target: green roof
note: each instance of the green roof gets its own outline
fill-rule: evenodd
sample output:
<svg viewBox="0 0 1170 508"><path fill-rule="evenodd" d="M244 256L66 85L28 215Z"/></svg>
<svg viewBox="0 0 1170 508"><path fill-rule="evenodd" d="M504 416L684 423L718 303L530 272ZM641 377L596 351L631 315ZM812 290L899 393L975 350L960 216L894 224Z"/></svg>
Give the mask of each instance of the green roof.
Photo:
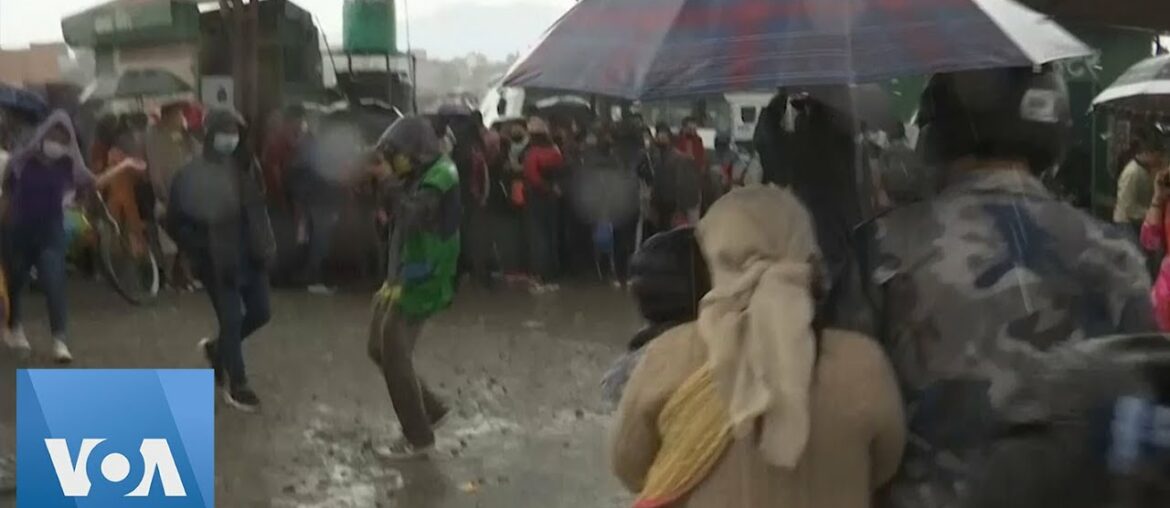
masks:
<svg viewBox="0 0 1170 508"><path fill-rule="evenodd" d="M190 41L199 38L199 12L197 4L189 0L114 0L63 19L61 23L65 41L72 46L91 47L105 45L127 45Z"/></svg>

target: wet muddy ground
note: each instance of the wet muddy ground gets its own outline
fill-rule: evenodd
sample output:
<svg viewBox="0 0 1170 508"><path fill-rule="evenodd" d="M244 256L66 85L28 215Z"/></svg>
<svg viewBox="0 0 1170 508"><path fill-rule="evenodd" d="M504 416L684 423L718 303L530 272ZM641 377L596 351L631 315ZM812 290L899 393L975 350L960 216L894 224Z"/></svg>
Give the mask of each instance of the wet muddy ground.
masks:
<svg viewBox="0 0 1170 508"><path fill-rule="evenodd" d="M365 353L369 292L355 290L327 298L287 291L274 294L274 322L247 343L246 350L252 383L265 404L260 415L246 415L217 404L216 505L222 507L402 507L407 508L628 506L629 499L608 472L605 442L608 413L601 400L597 381L637 327L638 319L627 295L614 288L588 285L534 298L520 291L464 289L453 308L428 324L416 352L416 368L455 409L438 433L438 448L429 461L387 462L376 452L400 434L383 382ZM131 308L100 284L72 280L71 323L76 367L141 368L202 367L195 340L214 331L210 310L202 295L170 295L151 307ZM6 350L0 353L0 457L14 449L14 370L22 365ZM45 342L43 305L38 294L29 304L28 328L35 347ZM0 494L0 508L15 504L10 494ZM32 366L44 366L44 360L34 358Z"/></svg>

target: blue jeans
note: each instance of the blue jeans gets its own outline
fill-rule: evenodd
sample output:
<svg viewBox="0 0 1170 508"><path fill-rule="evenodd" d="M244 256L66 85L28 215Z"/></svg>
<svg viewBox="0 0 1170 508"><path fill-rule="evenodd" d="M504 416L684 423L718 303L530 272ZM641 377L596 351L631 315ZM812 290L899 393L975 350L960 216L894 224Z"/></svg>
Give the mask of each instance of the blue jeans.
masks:
<svg viewBox="0 0 1170 508"><path fill-rule="evenodd" d="M11 311L9 326L16 329L22 325L23 303L22 292L30 277L31 269L36 266L39 280L46 296L51 332L54 338L65 340L67 317L66 288L66 236L63 222L45 225L12 225L5 229L5 262Z"/></svg>
<svg viewBox="0 0 1170 508"><path fill-rule="evenodd" d="M234 285L217 282L217 277L204 277L204 283L218 321L219 331L216 348L220 363L228 376L232 387L247 385L246 371L242 348L243 341L257 330L269 322L271 316L270 293L267 275L263 269L245 261L240 268L239 283Z"/></svg>

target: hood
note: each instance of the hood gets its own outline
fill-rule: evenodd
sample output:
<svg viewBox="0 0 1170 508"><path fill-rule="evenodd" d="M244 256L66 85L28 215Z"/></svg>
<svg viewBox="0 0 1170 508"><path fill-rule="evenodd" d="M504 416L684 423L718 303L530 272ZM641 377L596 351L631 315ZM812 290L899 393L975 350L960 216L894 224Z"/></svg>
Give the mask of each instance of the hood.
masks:
<svg viewBox="0 0 1170 508"><path fill-rule="evenodd" d="M40 124L24 146L15 152L9 162L9 166L13 172L14 176L19 177L27 162L40 153L44 139L49 131L54 127L60 127L67 131L71 140L67 157L71 158L74 180L79 186L91 182L93 178L86 165L77 142L77 137L71 119L65 111L56 109L45 121Z"/></svg>
<svg viewBox="0 0 1170 508"><path fill-rule="evenodd" d="M226 108L215 108L208 111L204 119L203 124L205 130L203 138L204 156L213 159L220 157L213 149L213 139L215 135L224 131L231 126L235 126L239 129L240 141L236 151L237 156L247 148L247 138L246 123L241 115L234 110Z"/></svg>
<svg viewBox="0 0 1170 508"><path fill-rule="evenodd" d="M442 154L442 146L432 124L424 118L416 116L408 116L398 120L387 129L378 140L377 145L380 150L390 150L404 155L419 163L428 164L438 159Z"/></svg>

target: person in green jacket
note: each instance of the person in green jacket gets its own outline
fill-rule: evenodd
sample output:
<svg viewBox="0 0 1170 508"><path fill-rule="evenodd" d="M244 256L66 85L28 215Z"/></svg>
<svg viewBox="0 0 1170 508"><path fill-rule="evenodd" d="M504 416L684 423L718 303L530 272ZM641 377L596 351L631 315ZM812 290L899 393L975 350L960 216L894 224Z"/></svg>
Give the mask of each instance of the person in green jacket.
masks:
<svg viewBox="0 0 1170 508"><path fill-rule="evenodd" d="M374 298L368 352L381 371L404 435L383 453L391 458L410 458L427 454L435 445L434 429L448 412L448 407L415 375L412 353L425 321L451 304L459 255L461 208L458 174L455 164L441 152L439 140L429 122L420 117L406 117L397 121L382 135L371 158L371 168L378 180L381 205L392 221L386 281Z"/></svg>

